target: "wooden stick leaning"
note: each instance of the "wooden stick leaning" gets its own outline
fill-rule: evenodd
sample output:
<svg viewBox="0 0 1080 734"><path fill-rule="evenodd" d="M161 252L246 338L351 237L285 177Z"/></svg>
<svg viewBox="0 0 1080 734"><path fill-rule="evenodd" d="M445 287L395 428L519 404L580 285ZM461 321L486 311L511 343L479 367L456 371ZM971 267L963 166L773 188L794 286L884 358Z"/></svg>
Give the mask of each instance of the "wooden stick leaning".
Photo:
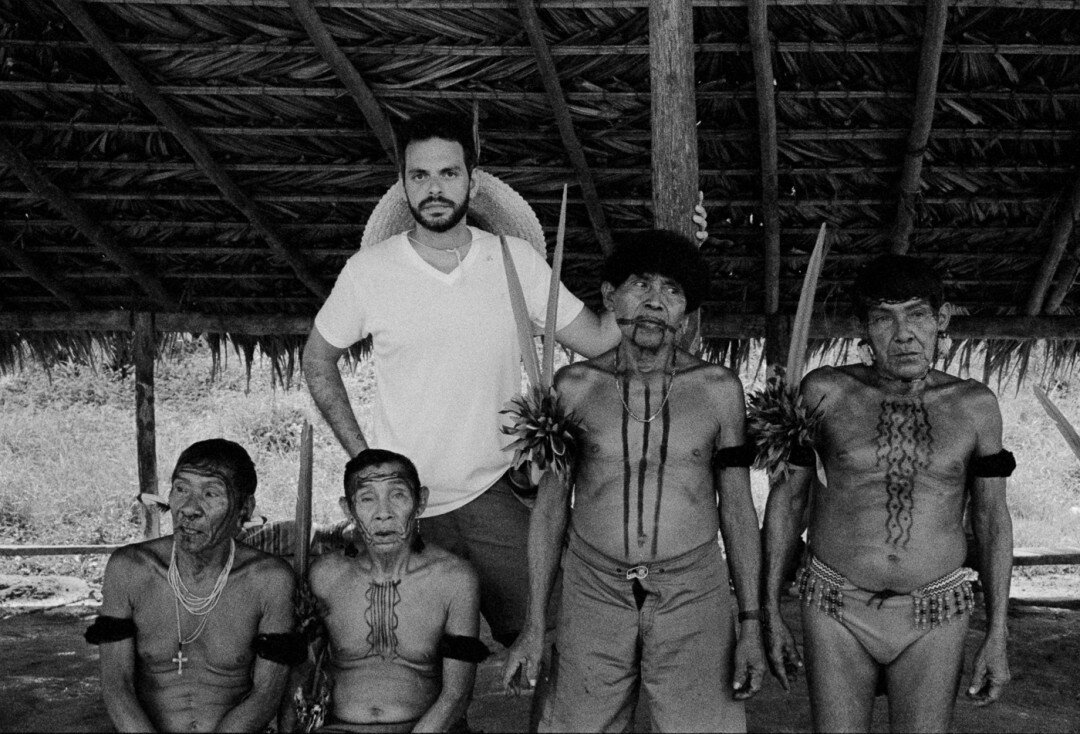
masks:
<svg viewBox="0 0 1080 734"><path fill-rule="evenodd" d="M1080 435L1060 410L1051 400L1045 391L1038 386L1034 386L1033 391L1039 402L1053 422L1075 455L1080 459Z"/></svg>
<svg viewBox="0 0 1080 734"><path fill-rule="evenodd" d="M295 514L294 561L297 574L302 579L306 578L308 568L312 522L313 456L313 445L312 428L309 422L305 420L302 428L300 452L300 463Z"/></svg>

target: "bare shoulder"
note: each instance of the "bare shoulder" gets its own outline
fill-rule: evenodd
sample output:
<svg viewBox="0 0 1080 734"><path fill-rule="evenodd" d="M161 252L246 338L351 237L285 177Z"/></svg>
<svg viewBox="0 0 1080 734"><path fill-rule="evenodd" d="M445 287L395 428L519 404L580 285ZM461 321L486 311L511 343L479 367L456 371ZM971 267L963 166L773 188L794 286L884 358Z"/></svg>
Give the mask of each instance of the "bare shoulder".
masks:
<svg viewBox="0 0 1080 734"><path fill-rule="evenodd" d="M255 582L258 588L276 594L291 591L295 583L295 575L291 566L281 558L241 543L237 543L235 566Z"/></svg>
<svg viewBox="0 0 1080 734"><path fill-rule="evenodd" d="M591 360L576 362L565 366L556 373L554 385L560 396L569 405L573 405L580 401L585 393L600 379L610 379L613 374L610 367L611 352Z"/></svg>
<svg viewBox="0 0 1080 734"><path fill-rule="evenodd" d="M479 585L478 574L469 562L449 552L437 545L427 543L423 555L425 559L425 568L436 581L436 586L447 591L452 594L473 593L478 593Z"/></svg>
<svg viewBox="0 0 1080 734"><path fill-rule="evenodd" d="M318 596L324 596L326 592L333 588L342 575L349 567L350 559L345 556L344 551L336 551L318 556L313 561L309 569L308 578L311 589Z"/></svg>
<svg viewBox="0 0 1080 734"><path fill-rule="evenodd" d="M171 535L144 541L123 546L112 553L107 563L105 572L106 576L114 576L118 580L130 583L139 583L144 572L168 566L172 543Z"/></svg>
<svg viewBox="0 0 1080 734"><path fill-rule="evenodd" d="M945 375L949 379L942 381L940 389L948 396L949 401L970 414L978 420L1000 420L1000 408L997 396L989 387L975 379L966 379Z"/></svg>

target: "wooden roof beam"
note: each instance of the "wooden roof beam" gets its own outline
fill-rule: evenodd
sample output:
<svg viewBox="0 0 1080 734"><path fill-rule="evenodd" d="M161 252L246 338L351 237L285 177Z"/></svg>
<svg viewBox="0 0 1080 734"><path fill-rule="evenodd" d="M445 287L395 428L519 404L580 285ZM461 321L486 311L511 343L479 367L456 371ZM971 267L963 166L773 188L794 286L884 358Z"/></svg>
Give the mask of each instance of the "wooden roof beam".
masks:
<svg viewBox="0 0 1080 734"><path fill-rule="evenodd" d="M288 246L258 204L248 197L214 159L207 145L192 128L153 86L89 15L77 0L52 0L55 4L80 32L97 52L133 91L136 96L161 122L180 143L227 200L247 218L268 244L271 250L291 267L301 282L312 292L323 299L328 295L327 289L320 279L310 270L306 262Z"/></svg>
<svg viewBox="0 0 1080 734"><path fill-rule="evenodd" d="M289 5L321 56L345 87L355 102L392 162L396 162L397 158L392 128L373 92L339 46L320 17L311 0L288 0Z"/></svg>
<svg viewBox="0 0 1080 734"><path fill-rule="evenodd" d="M80 298L60 281L43 268L30 256L15 246L0 238L0 253L13 263L20 270L52 294L74 312L84 309L84 304Z"/></svg>
<svg viewBox="0 0 1080 734"><path fill-rule="evenodd" d="M920 55L912 124L909 135L898 187L898 198L896 214L890 237L891 253L905 254L910 246L910 237L914 227L915 211L914 204L920 189L922 168L927 145L932 128L941 58L948 16L948 4L946 0L927 0L923 39Z"/></svg>
<svg viewBox="0 0 1080 734"><path fill-rule="evenodd" d="M563 144L580 184L587 211L601 249L606 255L611 253L613 246L612 238L589 165L585 157L584 150L576 133L560 80L533 0L516 0L519 13L535 54L540 75L552 109ZM303 0L289 0L296 3Z"/></svg>
<svg viewBox="0 0 1080 734"><path fill-rule="evenodd" d="M30 160L5 136L0 133L0 161L7 165L33 194L44 200L121 269L129 277L138 284L147 295L160 306L176 307L177 303L157 278L147 270L124 248L71 196L39 172ZM50 286L46 288L57 295Z"/></svg>
<svg viewBox="0 0 1080 734"><path fill-rule="evenodd" d="M1059 283L1058 290L1064 289L1060 294L1057 290L1047 303L1047 294L1072 235L1077 217L1080 217L1080 176L1074 180L1067 199L1058 203L1058 211L1054 217L1049 244L1044 256L1024 310L1025 314L1032 316L1040 314L1043 310L1045 301L1048 311L1052 304L1055 309L1059 307L1072 283L1073 278L1068 278L1066 272Z"/></svg>

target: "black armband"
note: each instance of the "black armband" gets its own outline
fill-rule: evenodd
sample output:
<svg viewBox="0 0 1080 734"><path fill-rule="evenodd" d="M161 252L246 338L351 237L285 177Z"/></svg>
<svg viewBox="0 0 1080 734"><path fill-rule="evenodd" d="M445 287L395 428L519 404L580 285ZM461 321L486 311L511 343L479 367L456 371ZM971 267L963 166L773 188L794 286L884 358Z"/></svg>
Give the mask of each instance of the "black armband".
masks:
<svg viewBox="0 0 1080 734"><path fill-rule="evenodd" d="M441 637L438 646L438 655L443 658L448 658L476 664L486 659L490 654L489 648L476 637L445 634Z"/></svg>
<svg viewBox="0 0 1080 734"><path fill-rule="evenodd" d="M812 467L816 465L816 455L813 448L802 444L793 444L790 449L788 463L793 466L806 467Z"/></svg>
<svg viewBox="0 0 1080 734"><path fill-rule="evenodd" d="M1014 456L1010 451L1003 449L992 455L974 458L971 462L970 467L973 476L986 478L993 477L1009 477L1017 466Z"/></svg>
<svg viewBox="0 0 1080 734"><path fill-rule="evenodd" d="M308 648L306 640L301 633L290 633L260 634L254 639L253 648L257 656L273 662L282 664L292 667L303 663L308 658Z"/></svg>
<svg viewBox="0 0 1080 734"><path fill-rule="evenodd" d="M87 643L95 645L116 642L135 637L138 630L133 619L99 615L83 635Z"/></svg>
<svg viewBox="0 0 1080 734"><path fill-rule="evenodd" d="M713 455L713 462L716 468L721 469L735 467L749 467L753 464L756 457L756 450L753 444L749 443L741 444L743 445L721 448L716 450Z"/></svg>

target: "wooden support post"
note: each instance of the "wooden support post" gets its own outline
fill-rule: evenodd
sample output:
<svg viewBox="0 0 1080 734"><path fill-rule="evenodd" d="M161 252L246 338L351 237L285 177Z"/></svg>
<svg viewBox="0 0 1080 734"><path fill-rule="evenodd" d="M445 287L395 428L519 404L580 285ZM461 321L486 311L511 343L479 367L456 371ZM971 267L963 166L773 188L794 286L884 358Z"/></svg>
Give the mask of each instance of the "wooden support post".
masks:
<svg viewBox="0 0 1080 734"><path fill-rule="evenodd" d="M898 188L897 212L891 235L891 253L905 254L910 246L910 236L914 228L914 202L920 188L923 161L932 126L941 56L948 14L948 3L944 0L927 0L926 13L920 58L912 125L909 136Z"/></svg>
<svg viewBox="0 0 1080 734"><path fill-rule="evenodd" d="M767 0L751 0L748 6L748 23L754 70L758 117L758 128L761 168L762 208L762 231L764 242L764 266L763 271L764 301L763 306L767 325L765 341L766 363L768 367L783 366L787 360L790 324L779 316L780 250L780 236L778 180L778 151L775 97L776 87L771 58L767 20Z"/></svg>
<svg viewBox="0 0 1080 734"><path fill-rule="evenodd" d="M136 416L136 432L138 472L140 493L158 494L155 411L154 406L154 369L156 357L156 343L153 313L139 312L134 315L134 349L136 388L135 400ZM155 507L145 507L144 534L146 538L154 538L160 535L159 510Z"/></svg>
<svg viewBox="0 0 1080 734"><path fill-rule="evenodd" d="M666 0L649 0L649 27L652 141L652 197L655 227L672 230L693 239L695 229L691 219L699 189L694 62L693 13L692 3ZM700 341L700 311L694 315L684 337L683 347L694 348Z"/></svg>

